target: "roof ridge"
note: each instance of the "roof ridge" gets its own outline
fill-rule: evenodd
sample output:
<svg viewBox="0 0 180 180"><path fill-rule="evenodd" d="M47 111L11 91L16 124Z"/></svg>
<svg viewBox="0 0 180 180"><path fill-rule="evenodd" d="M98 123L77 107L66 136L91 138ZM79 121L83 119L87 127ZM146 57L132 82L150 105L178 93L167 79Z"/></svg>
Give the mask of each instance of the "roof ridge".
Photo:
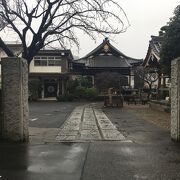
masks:
<svg viewBox="0 0 180 180"><path fill-rule="evenodd" d="M106 37L101 44L99 44L96 48L91 51L86 55L79 59L86 59L91 56L97 51L100 49L106 44L116 51L117 52L119 57L122 56L129 59L137 61L141 61L143 59L138 59L130 57L126 55L119 50L111 44L108 38Z"/></svg>

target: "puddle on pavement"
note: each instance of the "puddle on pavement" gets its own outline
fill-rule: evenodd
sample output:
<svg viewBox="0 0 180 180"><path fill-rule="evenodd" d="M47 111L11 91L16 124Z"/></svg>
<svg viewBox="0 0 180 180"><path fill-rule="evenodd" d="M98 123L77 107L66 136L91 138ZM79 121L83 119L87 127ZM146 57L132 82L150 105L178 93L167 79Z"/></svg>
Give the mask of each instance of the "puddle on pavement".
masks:
<svg viewBox="0 0 180 180"><path fill-rule="evenodd" d="M32 118L30 119L28 120L30 121L36 121L40 118Z"/></svg>
<svg viewBox="0 0 180 180"><path fill-rule="evenodd" d="M115 152L119 154L120 153L124 153L130 155L134 155L134 152L132 148L126 147L120 147L122 148L118 149L119 150Z"/></svg>
<svg viewBox="0 0 180 180"><path fill-rule="evenodd" d="M65 173L71 173L75 172L76 168L77 162L75 162L71 160L67 159L68 160L61 161L57 163L54 163L52 167L52 165L50 166L45 165L47 164L37 164L29 166L28 169L29 172L40 173L52 173L57 172L62 173L60 172Z"/></svg>
<svg viewBox="0 0 180 180"><path fill-rule="evenodd" d="M49 116L53 115L51 114L47 113L49 114L45 114L43 115Z"/></svg>
<svg viewBox="0 0 180 180"><path fill-rule="evenodd" d="M57 151L59 150L54 151L50 150L49 152L48 150L46 151L40 152L38 156L33 161L32 159L32 164L28 167L28 171L30 172L37 173L52 173L56 172L61 173L71 173L76 172L77 169L80 163L80 159L81 153L85 150L80 146L75 145L73 146L72 144L71 148L63 151ZM70 144L71 143L67 144L70 145Z"/></svg>
<svg viewBox="0 0 180 180"><path fill-rule="evenodd" d="M134 175L135 180L143 180L148 179L148 177L143 175L139 175L138 174Z"/></svg>

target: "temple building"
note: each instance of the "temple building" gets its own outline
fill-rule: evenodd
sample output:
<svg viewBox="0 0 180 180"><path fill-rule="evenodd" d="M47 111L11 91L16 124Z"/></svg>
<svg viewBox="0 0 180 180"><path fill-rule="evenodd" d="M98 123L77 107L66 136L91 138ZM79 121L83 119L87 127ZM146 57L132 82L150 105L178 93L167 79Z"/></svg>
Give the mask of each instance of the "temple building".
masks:
<svg viewBox="0 0 180 180"><path fill-rule="evenodd" d="M151 36L151 40L149 41L149 45L147 53L143 63L143 66L146 67L150 66L151 67L155 67L159 68L160 66L160 54L162 41L162 37L156 36Z"/></svg>
<svg viewBox="0 0 180 180"><path fill-rule="evenodd" d="M142 65L146 68L146 67L150 67L155 68L159 71L159 76L158 80L154 83L154 87L159 89L160 90L167 90L165 89L168 85L169 87L169 77L163 75L160 70L160 55L162 43L163 37L157 36L151 36L151 40L149 41L149 45L147 53Z"/></svg>
<svg viewBox="0 0 180 180"><path fill-rule="evenodd" d="M78 74L84 76L90 76L92 77L92 81L94 84L96 74L107 71L110 72L115 72L127 77L128 85L129 87L133 88L134 86L134 68L139 65L142 64L143 60L141 59L137 59L130 57L127 56L120 51L111 44L108 38L105 38L101 44L85 56L79 59L73 61L72 65L74 74Z"/></svg>
<svg viewBox="0 0 180 180"><path fill-rule="evenodd" d="M31 89L31 84L38 90L37 94L38 98L42 98L55 97L63 95L66 93L66 85L69 79L71 79L83 76L88 76L92 80L92 84L95 85L95 77L98 73L105 72L115 72L122 76L126 77L126 86L129 87L134 88L134 68L139 65L142 64L143 60L129 57L124 54L117 49L109 42L108 38L105 38L101 44L85 56L80 59L74 60L71 50L49 49L41 49L38 53L33 59L30 64L29 69L29 80L30 84L29 89ZM7 44L13 51L16 56L21 56L22 48L21 44L12 43L14 44ZM6 55L0 48L0 58L6 57Z"/></svg>

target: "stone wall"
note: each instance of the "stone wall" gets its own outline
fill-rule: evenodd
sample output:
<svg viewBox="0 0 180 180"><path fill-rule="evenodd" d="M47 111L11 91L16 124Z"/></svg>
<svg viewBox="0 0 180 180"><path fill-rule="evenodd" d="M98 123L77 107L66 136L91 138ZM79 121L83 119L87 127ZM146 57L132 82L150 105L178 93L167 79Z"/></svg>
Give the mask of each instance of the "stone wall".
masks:
<svg viewBox="0 0 180 180"><path fill-rule="evenodd" d="M28 66L26 60L19 58L13 58L7 57L9 58L3 58L1 62L2 62L2 87L3 109L3 115L2 134L3 138L15 141L28 141L29 136L28 129Z"/></svg>
<svg viewBox="0 0 180 180"><path fill-rule="evenodd" d="M171 62L171 138L176 141L180 141L180 58L177 58Z"/></svg>

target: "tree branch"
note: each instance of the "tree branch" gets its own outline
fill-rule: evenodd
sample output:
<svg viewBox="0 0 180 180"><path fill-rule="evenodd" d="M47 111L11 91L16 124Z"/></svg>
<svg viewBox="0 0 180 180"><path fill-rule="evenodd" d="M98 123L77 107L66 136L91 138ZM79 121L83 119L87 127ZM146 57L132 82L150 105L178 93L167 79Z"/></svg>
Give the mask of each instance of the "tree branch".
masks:
<svg viewBox="0 0 180 180"><path fill-rule="evenodd" d="M11 0L0 0L0 18L2 18L2 22L6 23L6 27L7 29L11 28L19 37L21 41L23 49L22 55L29 63L41 48L50 43L57 41L62 45L68 40L70 47L72 43L79 47L78 37L76 36L75 29L82 31L95 40L95 33L98 33L104 35L108 33L111 34L118 34L126 30L124 23L124 19L122 20L119 14L122 13L125 17L125 19L129 22L125 13L123 10L115 0L36 0L32 2L25 0ZM112 8L114 5L117 10L115 14Z"/></svg>
<svg viewBox="0 0 180 180"><path fill-rule="evenodd" d="M0 48L5 52L7 56L12 57L14 57L15 56L13 52L13 51L10 50L8 46L4 43L4 42L0 37Z"/></svg>

